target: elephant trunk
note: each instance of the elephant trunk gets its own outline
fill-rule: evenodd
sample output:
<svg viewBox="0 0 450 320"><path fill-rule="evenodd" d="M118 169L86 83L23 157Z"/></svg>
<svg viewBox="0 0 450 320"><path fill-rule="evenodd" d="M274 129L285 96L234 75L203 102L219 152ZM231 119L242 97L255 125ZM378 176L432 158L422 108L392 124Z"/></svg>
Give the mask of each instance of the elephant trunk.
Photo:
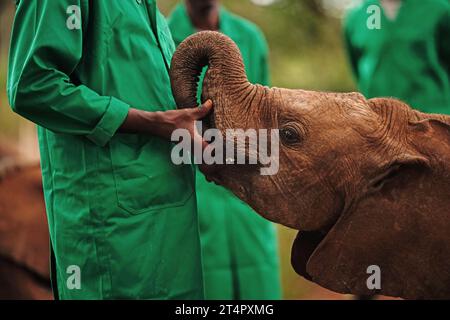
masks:
<svg viewBox="0 0 450 320"><path fill-rule="evenodd" d="M197 89L199 78L204 67L208 65L208 69L203 86L202 102L206 99L212 99L215 105L224 97L233 98L237 98L252 86L247 79L243 62L239 49L231 39L219 32L205 31L192 35L180 44L172 59L170 74L172 90L178 108L197 106Z"/></svg>

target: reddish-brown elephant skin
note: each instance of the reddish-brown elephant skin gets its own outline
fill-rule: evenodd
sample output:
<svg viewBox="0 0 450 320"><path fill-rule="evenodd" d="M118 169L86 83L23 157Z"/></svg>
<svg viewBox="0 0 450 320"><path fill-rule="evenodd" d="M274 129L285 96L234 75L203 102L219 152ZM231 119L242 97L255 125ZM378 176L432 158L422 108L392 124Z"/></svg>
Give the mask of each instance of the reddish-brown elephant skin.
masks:
<svg viewBox="0 0 450 320"><path fill-rule="evenodd" d="M8 149L1 142L0 147L0 299L52 299L49 277L49 239L42 188L40 168L38 163L25 163L19 159L15 153Z"/></svg>
<svg viewBox="0 0 450 320"><path fill-rule="evenodd" d="M179 107L195 105L197 77L205 65L209 67L203 83L202 100L212 99L215 111L203 125L218 128L224 136L227 129L280 129L279 170L277 174L263 176L255 165L215 165L204 170L208 179L228 188L265 218L300 231L292 249L292 264L297 273L333 291L364 296L377 294L414 299L450 298L450 120L448 116L422 113L397 100L388 98L368 99L358 93L332 93L262 87L248 82L239 49L228 37L216 32L200 32L185 40L175 52L170 73L173 93ZM381 289L374 289L366 282L373 273L368 273L368 267L374 265L380 268Z"/></svg>

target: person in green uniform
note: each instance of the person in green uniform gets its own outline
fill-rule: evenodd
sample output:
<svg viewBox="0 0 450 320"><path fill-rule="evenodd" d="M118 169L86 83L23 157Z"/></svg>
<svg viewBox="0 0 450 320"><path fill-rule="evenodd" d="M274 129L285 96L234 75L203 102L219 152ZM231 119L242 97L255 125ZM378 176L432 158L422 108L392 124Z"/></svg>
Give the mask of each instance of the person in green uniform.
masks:
<svg viewBox="0 0 450 320"><path fill-rule="evenodd" d="M175 47L166 22L153 0L41 0L37 1L18 1L12 34L7 91L10 103L14 111L37 124L40 149L44 191L51 241L55 259L52 271L56 278L56 299L202 299L204 295L195 189L194 171L191 166L177 166L172 163L170 136L175 128L187 128L194 137L199 137L194 128L194 121L205 116L213 108L210 101L201 108L173 110L176 105L172 97L168 72L173 51Z"/></svg>
<svg viewBox="0 0 450 320"><path fill-rule="evenodd" d="M357 80L361 92L370 98L384 96L395 97L404 101L420 111L432 113L450 114L450 2L446 0L366 0L359 6L349 12L345 20L344 33L352 68Z"/></svg>
<svg viewBox="0 0 450 320"><path fill-rule="evenodd" d="M207 182L203 174L197 171L197 196L199 207L199 218L204 277L205 295L206 299L281 299L280 279L276 232L274 225L258 215L247 205L235 197L232 193L217 185ZM190 35L201 30L214 30L222 32L235 41L242 53L248 77L251 82L268 85L269 81L268 60L268 48L262 32L253 24L229 12L218 4L218 0L188 0L176 7L168 19L169 24L174 40L177 45Z"/></svg>

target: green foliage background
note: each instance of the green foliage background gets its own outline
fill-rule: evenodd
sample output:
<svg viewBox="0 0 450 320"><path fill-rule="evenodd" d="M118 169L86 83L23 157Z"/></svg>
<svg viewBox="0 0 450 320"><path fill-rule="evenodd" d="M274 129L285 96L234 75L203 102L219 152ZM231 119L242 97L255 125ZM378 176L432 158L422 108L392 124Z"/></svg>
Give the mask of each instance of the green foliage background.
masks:
<svg viewBox="0 0 450 320"><path fill-rule="evenodd" d="M248 0L223 0L222 4L233 12L250 20L258 25L263 31L269 43L271 56L271 65L273 85L279 87L335 91L347 91L354 90L353 84L342 45L341 23L340 19L328 16L317 2L310 0L281 0L270 6L257 6ZM168 14L179 0L164 0L158 2L163 13Z"/></svg>
<svg viewBox="0 0 450 320"><path fill-rule="evenodd" d="M323 10L319 0L279 0L272 5L263 7L254 5L250 0L223 0L222 2L229 10L250 20L260 26L267 38L270 48L270 59L273 85L279 87L308 89L330 91L350 91L355 89L346 59L342 44L341 21ZM20 124L25 121L11 112L6 99L6 84L7 50L9 43L10 28L14 12L13 0L0 0L0 138L5 137L12 142L17 140ZM290 247L296 232L283 227L279 227L280 249L280 260L282 268L282 280L285 299L332 298L340 297L317 287L297 276L292 270L290 263ZM167 15L178 1L174 0L159 0L158 4L163 13Z"/></svg>
<svg viewBox="0 0 450 320"><path fill-rule="evenodd" d="M18 131L19 123L24 121L19 119L20 118L12 113L9 108L6 95L6 83L7 59L10 29L13 17L14 11L13 1L5 0L0 0L0 137L5 136L10 139L18 137Z"/></svg>

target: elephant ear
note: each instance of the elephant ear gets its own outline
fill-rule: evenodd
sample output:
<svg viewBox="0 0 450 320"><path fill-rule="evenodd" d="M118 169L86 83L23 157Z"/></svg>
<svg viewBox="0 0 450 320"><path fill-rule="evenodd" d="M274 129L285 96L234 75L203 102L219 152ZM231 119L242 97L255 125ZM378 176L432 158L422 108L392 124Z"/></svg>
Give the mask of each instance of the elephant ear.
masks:
<svg viewBox="0 0 450 320"><path fill-rule="evenodd" d="M422 148L420 154L405 154L393 161L391 166L379 178L375 179L367 192L342 214L336 223L324 237L318 233L300 232L295 240L292 251L292 264L297 273L329 289L342 293L361 295L381 294L412 299L431 298L450 298L450 200L450 132L446 118L433 119L429 118L410 123L411 129L410 135L416 148ZM375 281L378 276L380 287Z"/></svg>

